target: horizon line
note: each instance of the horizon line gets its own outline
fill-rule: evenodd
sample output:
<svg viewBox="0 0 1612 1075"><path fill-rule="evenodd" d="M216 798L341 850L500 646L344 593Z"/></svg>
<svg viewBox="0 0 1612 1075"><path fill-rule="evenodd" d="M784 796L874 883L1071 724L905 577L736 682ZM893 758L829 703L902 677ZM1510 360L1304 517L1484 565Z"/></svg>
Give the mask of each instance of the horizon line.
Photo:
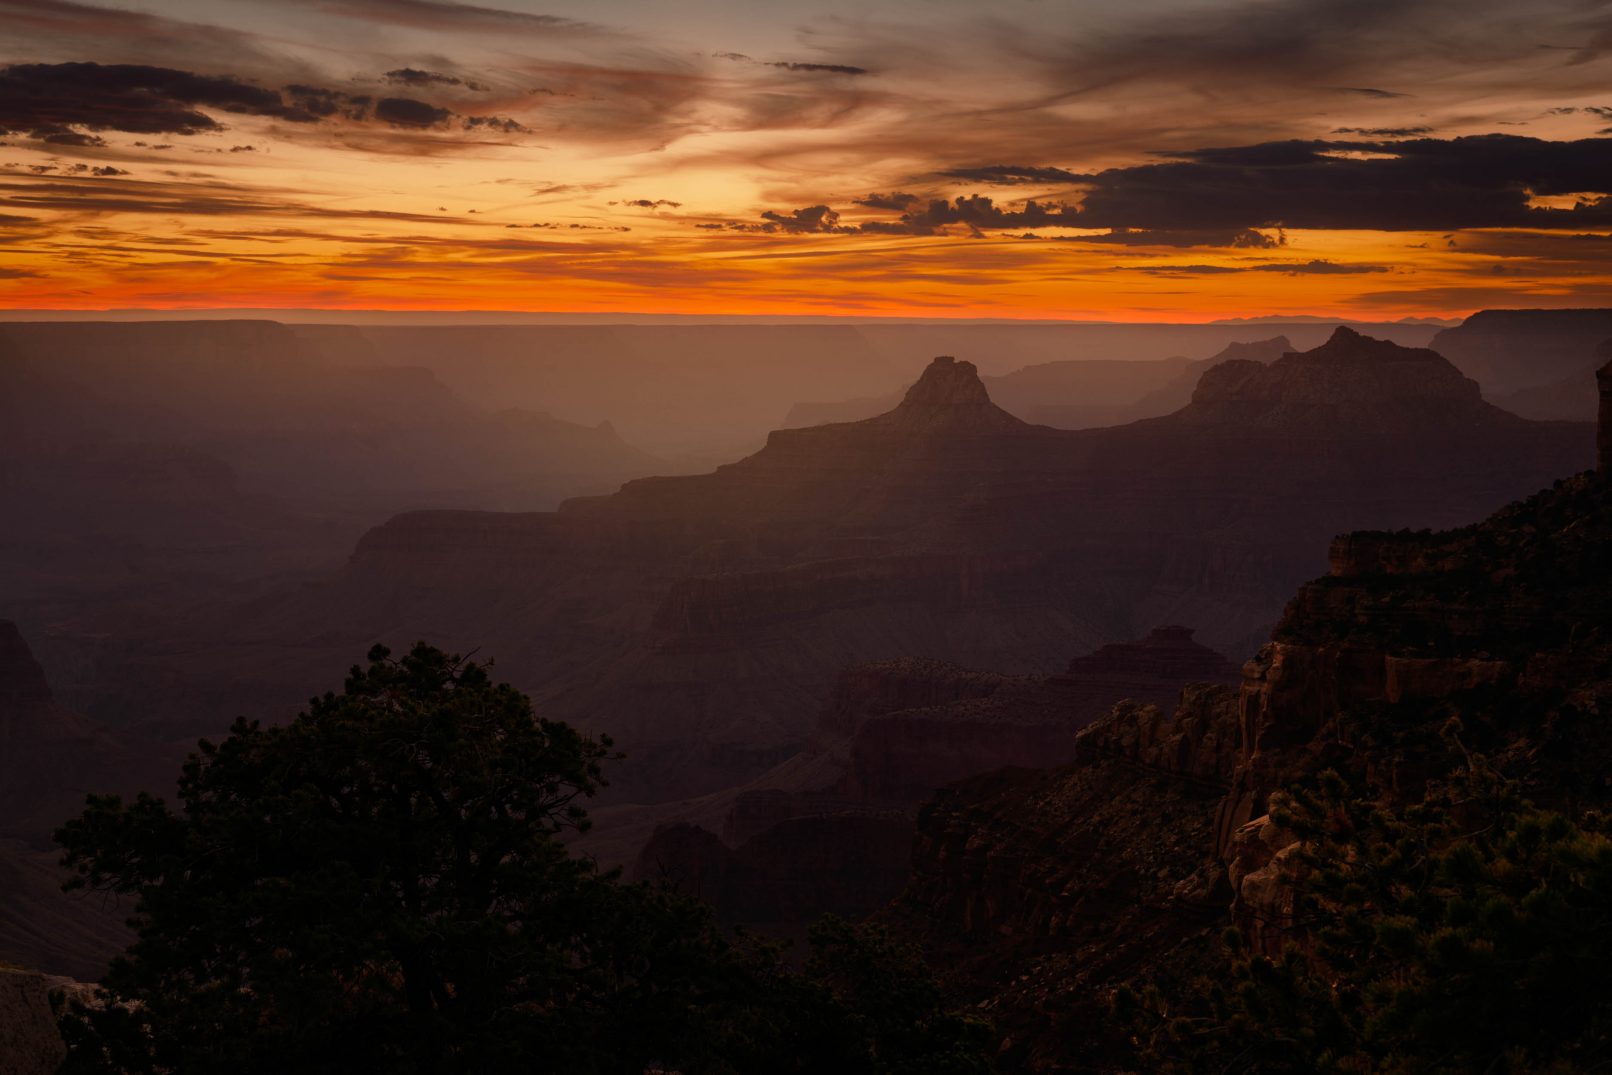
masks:
<svg viewBox="0 0 1612 1075"><path fill-rule="evenodd" d="M680 313L625 311L535 311L450 308L397 310L381 308L305 307L240 307L136 307L72 308L34 307L0 310L0 321L62 321L85 320L114 321L124 316L144 320L217 320L317 321L340 324L346 318L415 320L449 318L534 324L766 324L775 325L841 323L897 325L922 324L1084 326L1146 325L1169 326L1220 326L1254 324L1458 325L1465 317L1408 316L1393 318L1304 314L1267 314L1196 320L1141 320L1045 317L848 314Z"/></svg>

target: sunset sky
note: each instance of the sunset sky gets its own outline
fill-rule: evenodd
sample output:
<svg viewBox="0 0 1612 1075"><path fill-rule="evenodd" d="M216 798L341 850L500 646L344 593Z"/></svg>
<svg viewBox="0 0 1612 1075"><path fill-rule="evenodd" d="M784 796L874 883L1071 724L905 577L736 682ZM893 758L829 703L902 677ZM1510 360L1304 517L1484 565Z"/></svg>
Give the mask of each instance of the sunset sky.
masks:
<svg viewBox="0 0 1612 1075"><path fill-rule="evenodd" d="M0 305L11 308L289 307L1188 320L1255 314L1461 315L1484 306L1606 306L1612 286L1612 6L1607 0L1128 0L859 0L487 0L488 7L431 0L154 0L113 8L62 0L0 0Z"/></svg>

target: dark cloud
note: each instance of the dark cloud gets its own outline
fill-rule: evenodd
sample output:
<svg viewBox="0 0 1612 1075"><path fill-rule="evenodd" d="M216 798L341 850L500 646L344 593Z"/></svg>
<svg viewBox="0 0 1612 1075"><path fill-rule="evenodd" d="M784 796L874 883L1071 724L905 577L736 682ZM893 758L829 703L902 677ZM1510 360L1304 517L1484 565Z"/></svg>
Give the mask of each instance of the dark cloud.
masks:
<svg viewBox="0 0 1612 1075"><path fill-rule="evenodd" d="M223 130L222 124L204 109L225 113L265 116L302 124L336 120L358 123L373 121L396 128L419 130L441 128L459 116L451 110L411 97L376 98L319 85L295 82L276 90L230 78L150 66L70 63L14 65L0 69L0 134L21 133L51 145L86 148L106 145L104 138L91 132L108 130L188 135ZM487 133L530 133L519 121L503 116L463 116L462 129ZM228 152L249 152L254 147L236 146Z"/></svg>
<svg viewBox="0 0 1612 1075"><path fill-rule="evenodd" d="M506 33L512 31L544 31L552 33L597 33L601 28L569 18L438 0L281 0L354 18L426 29L485 31Z"/></svg>
<svg viewBox="0 0 1612 1075"><path fill-rule="evenodd" d="M793 233L831 233L845 231L839 224L839 214L825 205L816 205L795 210L787 215L769 211L762 214L762 219L768 223L757 226L760 230Z"/></svg>
<svg viewBox="0 0 1612 1075"><path fill-rule="evenodd" d="M1110 169L1085 177L1080 204L1034 200L1003 204L981 193L923 201L909 194L873 194L855 201L858 206L898 213L900 218L843 226L827 205L763 218L780 230L927 236L957 225L975 233L1055 227L1108 231L1104 235L1068 237L1073 241L1132 246L1203 246L1267 249L1285 244L1284 229L1407 231L1454 231L1475 228L1583 229L1612 227L1612 138L1554 141L1495 134L1451 139L1422 138L1347 141L1299 140L1199 149L1172 154L1174 160ZM1255 270L1313 273L1378 271L1320 261ZM1573 207L1547 207L1534 203L1538 197L1576 196Z"/></svg>
<svg viewBox="0 0 1612 1075"><path fill-rule="evenodd" d="M380 220L435 223L436 218L418 214L383 210L339 209L311 205L270 192L229 188L215 181L181 182L159 182L131 179L109 184L87 178L61 178L37 179L0 173L0 201L13 208L63 211L212 216L274 216L329 220Z"/></svg>
<svg viewBox="0 0 1612 1075"><path fill-rule="evenodd" d="M857 76L870 74L869 70L861 67L848 65L782 61L768 62L768 66L796 72L819 73L828 73Z"/></svg>
<svg viewBox="0 0 1612 1075"><path fill-rule="evenodd" d="M285 87L285 94L294 106L311 116L321 119L339 117L354 120L363 120L368 114L373 98L367 95L355 95L332 89L302 84L293 84Z"/></svg>
<svg viewBox="0 0 1612 1075"><path fill-rule="evenodd" d="M530 128L511 118L495 116L469 116L464 118L463 127L468 130L480 130L507 133L531 133Z"/></svg>
<svg viewBox="0 0 1612 1075"><path fill-rule="evenodd" d="M1264 272L1288 275L1343 275L1384 273L1392 271L1388 265L1339 263L1324 260L1312 260L1308 262L1267 262L1242 265L1215 265L1205 264L1121 266L1120 271L1137 271L1159 275L1208 275L1251 272Z"/></svg>
<svg viewBox="0 0 1612 1075"><path fill-rule="evenodd" d="M237 114L267 116L304 125L327 120L374 121L394 127L418 130L441 127L456 117L453 111L410 97L388 97L377 101L369 95L299 82L275 90L231 78L142 65L104 65L93 63L14 65L0 69L0 133L23 133L53 146L94 147L106 144L100 136L88 132L108 130L188 135L222 130L220 122L201 109ZM526 126L502 116L470 116L462 124L465 130L526 134ZM235 147L230 152L246 152L250 147Z"/></svg>
<svg viewBox="0 0 1612 1075"><path fill-rule="evenodd" d="M1252 229L1228 230L1111 228L1107 234L1082 236L1077 240L1083 242L1126 246L1202 247L1248 249L1273 249L1285 246L1286 236L1279 232L1274 235Z"/></svg>
<svg viewBox="0 0 1612 1075"><path fill-rule="evenodd" d="M1400 138L1413 137L1430 134L1433 129L1423 126L1408 126L1406 127L1382 127L1374 128L1352 127L1341 127L1334 130L1333 134L1350 134L1367 137L1380 138Z"/></svg>
<svg viewBox="0 0 1612 1075"><path fill-rule="evenodd" d="M901 212L921 200L918 195L904 192L892 192L888 194L871 193L864 198L854 200L853 204L870 208Z"/></svg>
<svg viewBox="0 0 1612 1075"><path fill-rule="evenodd" d="M405 67L386 72L382 77L392 83L417 87L437 85L452 87L460 87L477 92L485 92L490 88L481 83L442 73L426 70Z"/></svg>
<svg viewBox="0 0 1612 1075"><path fill-rule="evenodd" d="M1396 99L1411 96L1405 93L1385 90L1371 87L1339 87L1338 91L1376 99Z"/></svg>
<svg viewBox="0 0 1612 1075"><path fill-rule="evenodd" d="M1032 198L1016 208L999 205L991 197L982 195L964 195L950 200L934 199L920 205L914 204L905 209L899 221L870 221L860 226L863 231L879 234L929 235L944 227L960 225L975 233L1006 228L1030 228L1072 223L1078 211L1060 203L1038 202Z"/></svg>
<svg viewBox="0 0 1612 1075"><path fill-rule="evenodd" d="M608 204L651 209L656 209L664 207L673 208L681 208L682 202L666 199L640 199L621 201L613 201Z"/></svg>
<svg viewBox="0 0 1612 1075"><path fill-rule="evenodd" d="M396 127L411 128L429 128L439 126L453 117L452 111L412 98L389 97L381 99L375 106L374 116L378 120Z"/></svg>
<svg viewBox="0 0 1612 1075"><path fill-rule="evenodd" d="M940 173L943 177L1006 185L1036 183L1078 183L1086 181L1090 177L1054 167L1011 165L993 165L989 166L954 169Z"/></svg>
<svg viewBox="0 0 1612 1075"><path fill-rule="evenodd" d="M139 133L192 134L220 129L216 120L198 109L205 107L228 113L269 116L296 122L314 122L317 115L282 98L281 92L226 77L200 75L175 69L142 65L77 62L57 64L18 64L0 68L0 133L26 133L60 144L94 144L70 140L84 131L112 130Z"/></svg>
<svg viewBox="0 0 1612 1075"><path fill-rule="evenodd" d="M1612 221L1612 203L1590 203L1575 209L1531 208L1531 196L1607 191L1612 185L1612 139L1558 142L1496 134L1452 139L1419 139L1385 142L1286 142L1193 151L1172 162L1111 169L1095 175L1071 224L1075 226L1152 229L1208 229L1287 228L1451 231L1483 227L1582 227Z"/></svg>
<svg viewBox="0 0 1612 1075"><path fill-rule="evenodd" d="M622 233L633 231L630 227L615 225L599 225L573 222L569 223L555 222L535 222L524 225L518 224L506 224L505 229L518 229L523 228L557 230L588 231L615 232Z"/></svg>
<svg viewBox="0 0 1612 1075"><path fill-rule="evenodd" d="M107 144L104 138L68 128L49 125L42 125L31 132L33 137L48 145L95 148L103 147Z"/></svg>
<svg viewBox="0 0 1612 1075"><path fill-rule="evenodd" d="M712 53L715 58L748 64L759 64L769 67L796 72L836 74L854 76L867 75L871 73L869 69L854 65L792 61L757 61L747 54L729 51Z"/></svg>

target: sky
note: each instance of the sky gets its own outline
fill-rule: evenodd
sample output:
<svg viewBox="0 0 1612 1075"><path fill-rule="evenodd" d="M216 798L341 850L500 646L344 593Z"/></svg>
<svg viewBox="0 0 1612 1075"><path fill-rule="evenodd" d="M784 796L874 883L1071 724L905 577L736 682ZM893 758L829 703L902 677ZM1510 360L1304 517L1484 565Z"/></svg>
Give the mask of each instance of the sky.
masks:
<svg viewBox="0 0 1612 1075"><path fill-rule="evenodd" d="M1460 316L1482 308L1612 305L1612 0L859 0L485 0L155 0L115 7L64 0L0 0L0 308L328 308L1045 318L1179 321L1280 314L1362 317Z"/></svg>

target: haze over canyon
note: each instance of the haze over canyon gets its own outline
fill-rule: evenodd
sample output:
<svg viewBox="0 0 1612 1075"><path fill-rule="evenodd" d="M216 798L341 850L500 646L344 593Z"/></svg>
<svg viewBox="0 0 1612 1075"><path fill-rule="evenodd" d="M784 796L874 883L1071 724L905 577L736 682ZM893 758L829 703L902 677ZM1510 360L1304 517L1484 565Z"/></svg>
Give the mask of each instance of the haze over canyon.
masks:
<svg viewBox="0 0 1612 1075"><path fill-rule="evenodd" d="M486 0L0 0L0 1075L829 1075L1461 1075L1557 1075L1612 1066L1612 547L1612 5L1603 0L1164 0L973 3L968 0Z"/></svg>

